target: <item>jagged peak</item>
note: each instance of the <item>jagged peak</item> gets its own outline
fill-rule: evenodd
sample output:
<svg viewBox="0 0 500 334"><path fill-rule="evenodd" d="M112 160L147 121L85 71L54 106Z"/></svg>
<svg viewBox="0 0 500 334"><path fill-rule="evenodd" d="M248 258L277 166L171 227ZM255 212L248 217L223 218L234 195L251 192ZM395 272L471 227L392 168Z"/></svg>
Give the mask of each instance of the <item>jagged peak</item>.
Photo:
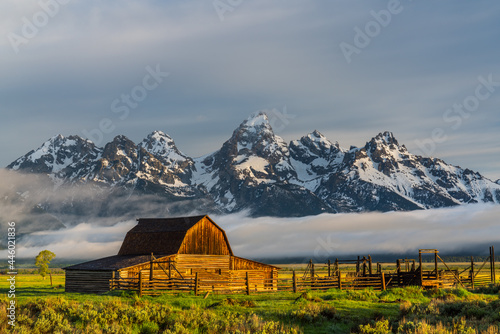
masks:
<svg viewBox="0 0 500 334"><path fill-rule="evenodd" d="M77 135L71 135L67 137L66 137L62 135L59 135L53 138L56 138L56 141L61 142L69 146L75 142L90 144L90 145L95 146L95 144L91 141L87 139Z"/></svg>
<svg viewBox="0 0 500 334"><path fill-rule="evenodd" d="M326 148L337 147L335 148L340 149L338 142L333 143L329 140L322 133L317 130L314 130L314 131L305 136L302 137L300 141L304 143L308 142L316 146Z"/></svg>
<svg viewBox="0 0 500 334"><path fill-rule="evenodd" d="M380 133L371 140L370 143L379 144L389 145L393 144L397 146L399 146L399 144L393 133L389 131L384 131L386 132Z"/></svg>
<svg viewBox="0 0 500 334"><path fill-rule="evenodd" d="M307 136L312 136L316 138L323 138L327 139L326 138L322 133L317 130L315 130L312 132Z"/></svg>
<svg viewBox="0 0 500 334"><path fill-rule="evenodd" d="M133 143L129 138L124 135L118 135L114 137L111 143L118 143L129 142Z"/></svg>
<svg viewBox="0 0 500 334"><path fill-rule="evenodd" d="M51 137L44 142L41 147L43 147L47 145L51 145L55 143L59 142L65 139L66 139L62 134L58 134Z"/></svg>
<svg viewBox="0 0 500 334"><path fill-rule="evenodd" d="M137 147L135 143L125 136L123 135L119 135L115 137L114 138L114 139L106 144L103 150L103 155L106 156L110 154L114 154L117 148L123 150L128 153L128 152L135 151Z"/></svg>
<svg viewBox="0 0 500 334"><path fill-rule="evenodd" d="M83 143L84 142L88 144L94 145L92 142L77 135L71 135L67 137L63 136L61 133L50 138L43 143L38 149L33 151L33 152L37 152L41 150L46 151L50 148L53 147L57 150L59 147L72 146L79 142Z"/></svg>
<svg viewBox="0 0 500 334"><path fill-rule="evenodd" d="M261 142L279 142L280 145L284 145L284 140L280 137L275 135L269 121L269 119L265 111L260 111L250 115L247 119L243 121L237 129L235 129L231 138L229 141L232 142L236 141L241 143L245 146L252 143L255 144Z"/></svg>
<svg viewBox="0 0 500 334"><path fill-rule="evenodd" d="M257 127L269 125L269 119L265 111L258 111L258 112L251 114L241 125L248 127Z"/></svg>
<svg viewBox="0 0 500 334"><path fill-rule="evenodd" d="M140 145L150 153L154 155L158 155L164 158L169 158L175 160L185 160L189 158L178 150L174 141L169 135L161 131L157 130L148 135L141 143Z"/></svg>
<svg viewBox="0 0 500 334"><path fill-rule="evenodd" d="M258 134L262 134L275 135L269 121L269 119L265 111L260 111L250 115L247 119L243 121L240 125L235 131L234 133L245 133L252 134L254 133Z"/></svg>
<svg viewBox="0 0 500 334"><path fill-rule="evenodd" d="M173 141L172 137L162 131L156 130L155 130L146 137L143 141L148 140L146 139L160 141L164 141L168 142Z"/></svg>

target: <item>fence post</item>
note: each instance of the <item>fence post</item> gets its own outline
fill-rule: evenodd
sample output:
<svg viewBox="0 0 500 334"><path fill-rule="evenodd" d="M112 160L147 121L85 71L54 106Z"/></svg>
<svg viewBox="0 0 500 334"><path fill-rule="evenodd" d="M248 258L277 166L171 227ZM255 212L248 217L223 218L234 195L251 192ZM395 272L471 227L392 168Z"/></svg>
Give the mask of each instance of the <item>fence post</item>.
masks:
<svg viewBox="0 0 500 334"><path fill-rule="evenodd" d="M113 290L115 285L115 271L112 272L112 277L110 281L110 290Z"/></svg>
<svg viewBox="0 0 500 334"><path fill-rule="evenodd" d="M493 262L492 251L492 247L493 246L489 247L489 251L490 269L490 279L491 283L494 283L494 273Z"/></svg>
<svg viewBox="0 0 500 334"><path fill-rule="evenodd" d="M153 280L153 255L151 255L150 268L149 279L150 281Z"/></svg>
<svg viewBox="0 0 500 334"><path fill-rule="evenodd" d="M436 249L434 254L435 260L435 265L436 279L439 279L438 270L438 256L437 251Z"/></svg>
<svg viewBox="0 0 500 334"><path fill-rule="evenodd" d="M143 286L142 282L143 284L142 279L142 273L140 270L139 275L139 296L142 297L143 293L143 289L142 284Z"/></svg>
<svg viewBox="0 0 500 334"><path fill-rule="evenodd" d="M171 260L169 257L168 262L168 278L170 279L172 278L171 271Z"/></svg>
<svg viewBox="0 0 500 334"><path fill-rule="evenodd" d="M247 271L246 273L246 278L245 282L246 286L246 294L249 295L250 295L250 288L249 275Z"/></svg>
<svg viewBox="0 0 500 334"><path fill-rule="evenodd" d="M332 276L331 275L331 262L332 261L328 260L328 277Z"/></svg>
<svg viewBox="0 0 500 334"><path fill-rule="evenodd" d="M368 259L369 263L368 261L369 267L369 275L372 275L372 260L371 255L368 255Z"/></svg>
<svg viewBox="0 0 500 334"><path fill-rule="evenodd" d="M422 252L419 248L419 272L420 286L423 286L423 275L422 258Z"/></svg>
<svg viewBox="0 0 500 334"><path fill-rule="evenodd" d="M472 289L476 288L474 286L474 261L472 255L471 257L471 269L470 273L471 277L471 283Z"/></svg>
<svg viewBox="0 0 500 334"><path fill-rule="evenodd" d="M496 283L496 279L495 264L495 257L494 246L491 246L491 259L492 275L492 279L493 283Z"/></svg>
<svg viewBox="0 0 500 334"><path fill-rule="evenodd" d="M294 269L293 272L293 292L296 293L297 291L297 286L296 273Z"/></svg>
<svg viewBox="0 0 500 334"><path fill-rule="evenodd" d="M397 274L398 282L398 286L401 286L402 285L401 278L401 263L400 259L397 259Z"/></svg>
<svg viewBox="0 0 500 334"><path fill-rule="evenodd" d="M198 296L199 284L198 272L196 272L195 275L195 281L194 290L195 296Z"/></svg>
<svg viewBox="0 0 500 334"><path fill-rule="evenodd" d="M490 246L489 249L489 254L490 270L490 282L493 282L492 264L492 260L491 253L492 255L491 248Z"/></svg>
<svg viewBox="0 0 500 334"><path fill-rule="evenodd" d="M385 275L382 271L381 276L382 288L384 292L386 290L386 286Z"/></svg>
<svg viewBox="0 0 500 334"><path fill-rule="evenodd" d="M339 269L338 274L338 289L341 290L342 290L341 274L341 272Z"/></svg>

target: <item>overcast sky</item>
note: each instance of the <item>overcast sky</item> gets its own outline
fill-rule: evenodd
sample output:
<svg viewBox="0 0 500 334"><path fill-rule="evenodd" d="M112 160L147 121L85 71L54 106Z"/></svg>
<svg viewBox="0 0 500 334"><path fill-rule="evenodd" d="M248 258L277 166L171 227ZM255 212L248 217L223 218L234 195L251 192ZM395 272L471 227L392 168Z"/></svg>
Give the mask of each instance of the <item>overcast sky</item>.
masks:
<svg viewBox="0 0 500 334"><path fill-rule="evenodd" d="M221 0L121 1L75 0L3 0L0 4L0 114L0 166L5 166L56 134L85 136L101 145L121 133L137 142L154 130L162 130L173 137L181 151L194 157L216 151L239 124L253 111L275 109L288 115L275 131L286 140L296 139L316 129L344 147L361 145L380 132L388 130L413 153L440 157L450 163L478 171L492 179L500 179L500 2L494 1L428 0L377 1Z"/></svg>

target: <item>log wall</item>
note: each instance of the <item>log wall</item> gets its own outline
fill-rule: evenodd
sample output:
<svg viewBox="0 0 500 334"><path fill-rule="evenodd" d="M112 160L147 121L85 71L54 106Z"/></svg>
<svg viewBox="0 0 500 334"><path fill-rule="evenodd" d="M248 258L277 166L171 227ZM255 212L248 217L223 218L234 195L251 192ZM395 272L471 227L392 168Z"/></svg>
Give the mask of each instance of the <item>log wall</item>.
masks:
<svg viewBox="0 0 500 334"><path fill-rule="evenodd" d="M95 293L102 293L107 292L111 290L111 282L113 278L113 271L90 271L70 270L66 270L65 277L65 292Z"/></svg>

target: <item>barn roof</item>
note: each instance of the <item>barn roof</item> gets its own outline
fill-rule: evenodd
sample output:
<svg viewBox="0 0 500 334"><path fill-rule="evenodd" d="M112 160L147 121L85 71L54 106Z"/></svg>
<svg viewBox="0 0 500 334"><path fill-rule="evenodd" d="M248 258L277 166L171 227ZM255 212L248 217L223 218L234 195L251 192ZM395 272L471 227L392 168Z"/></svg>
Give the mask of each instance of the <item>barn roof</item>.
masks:
<svg viewBox="0 0 500 334"><path fill-rule="evenodd" d="M177 254L183 242L187 232L191 228L204 218L206 218L217 228L222 232L231 254L232 252L226 235L223 229L221 228L206 215L199 216L172 218L142 218L138 219L138 224L128 232L118 254L119 255L145 255L153 253L156 254Z"/></svg>
<svg viewBox="0 0 500 334"><path fill-rule="evenodd" d="M111 270L113 271L130 267L140 264L146 263L151 260L151 255L116 255L114 256L107 257L70 266L64 268L62 269L69 270L83 270L100 271L98 270L107 271ZM163 257L158 255L157 255L156 258Z"/></svg>

